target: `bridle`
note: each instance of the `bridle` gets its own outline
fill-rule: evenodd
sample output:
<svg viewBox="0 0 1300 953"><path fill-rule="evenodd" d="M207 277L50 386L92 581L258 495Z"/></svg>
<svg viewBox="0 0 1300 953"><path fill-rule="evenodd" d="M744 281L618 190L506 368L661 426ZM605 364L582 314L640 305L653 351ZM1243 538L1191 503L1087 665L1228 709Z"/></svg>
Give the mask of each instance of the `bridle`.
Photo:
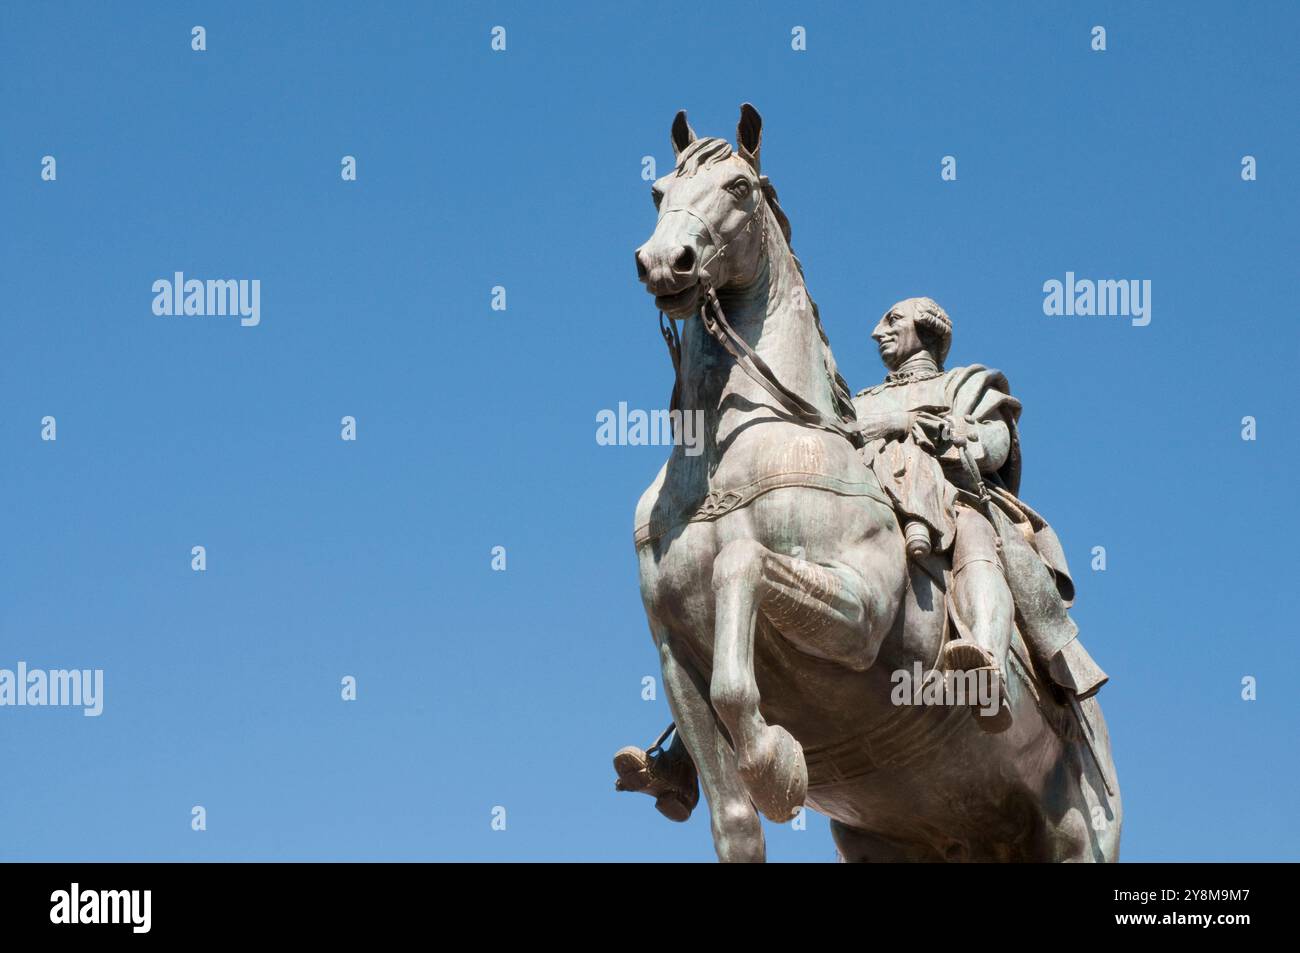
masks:
<svg viewBox="0 0 1300 953"><path fill-rule="evenodd" d="M762 224L761 216L766 205L766 195L771 186L766 176L761 175L759 197L744 227L726 242L722 242L713 225L693 209L686 206L677 206L665 210L662 215L680 212L690 215L703 225L715 250L700 268L700 281L703 291L699 315L706 331L735 361L742 371L765 390L795 422L840 435L859 447L864 443L860 430L852 424L826 416L818 408L784 385L769 366L734 329L725 316L708 267L716 260L724 259L729 245L743 238L756 223L761 224L759 255L766 254L767 230ZM675 376L670 409L679 410L681 383L681 338L674 319L659 311L660 329L670 354Z"/></svg>

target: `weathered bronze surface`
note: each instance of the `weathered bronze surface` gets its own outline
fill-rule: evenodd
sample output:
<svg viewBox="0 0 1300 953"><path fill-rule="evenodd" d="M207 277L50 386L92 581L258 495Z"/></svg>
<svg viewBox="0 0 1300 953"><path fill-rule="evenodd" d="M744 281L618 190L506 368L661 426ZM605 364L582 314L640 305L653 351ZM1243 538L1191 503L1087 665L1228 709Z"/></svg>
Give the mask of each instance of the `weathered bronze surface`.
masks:
<svg viewBox="0 0 1300 953"><path fill-rule="evenodd" d="M977 365L944 370L953 321L929 298L912 298L889 309L873 331L889 376L853 398L839 373L791 244L789 223L760 167L762 120L746 103L734 147L720 138L697 138L681 112L671 127L676 168L654 184L659 216L654 232L636 254L639 277L669 320L678 407L705 414L705 450L692 456L677 447L636 507L635 530L642 594L677 732L668 749L620 751L621 788L652 793L666 816L683 820L695 803L695 770L708 800L715 846L720 860L763 860L766 850L759 814L781 823L804 805L828 815L841 857L854 861L1113 861L1118 857L1122 812L1106 725L1095 695L1107 678L1083 648L1067 612L1074 590L1061 546L1047 522L1018 498L1021 457L1016 425L1020 408L1002 374Z"/></svg>

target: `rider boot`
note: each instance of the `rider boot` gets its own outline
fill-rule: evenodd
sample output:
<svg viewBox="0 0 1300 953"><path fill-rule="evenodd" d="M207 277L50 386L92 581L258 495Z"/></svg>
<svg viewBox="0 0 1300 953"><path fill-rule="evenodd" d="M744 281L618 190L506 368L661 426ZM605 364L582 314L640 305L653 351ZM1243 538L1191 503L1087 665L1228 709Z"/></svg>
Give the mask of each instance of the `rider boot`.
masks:
<svg viewBox="0 0 1300 953"><path fill-rule="evenodd" d="M996 532L986 518L968 505L956 507L956 533L953 549L953 611L969 635L946 643L941 653L939 667L947 671L977 671L996 681L997 711L993 714L987 714L976 696L967 702L980 728L994 734L1007 730L1013 720L1006 688L1006 662L1014 621L1014 603L1002 568Z"/></svg>
<svg viewBox="0 0 1300 953"><path fill-rule="evenodd" d="M627 746L617 752L613 760L617 776L615 788L620 791L641 791L655 798L655 806L664 816L674 821L685 822L699 801L698 781L695 765L679 735L675 736L670 748L662 748L663 741L673 729L671 725L650 749L644 750L635 746Z"/></svg>

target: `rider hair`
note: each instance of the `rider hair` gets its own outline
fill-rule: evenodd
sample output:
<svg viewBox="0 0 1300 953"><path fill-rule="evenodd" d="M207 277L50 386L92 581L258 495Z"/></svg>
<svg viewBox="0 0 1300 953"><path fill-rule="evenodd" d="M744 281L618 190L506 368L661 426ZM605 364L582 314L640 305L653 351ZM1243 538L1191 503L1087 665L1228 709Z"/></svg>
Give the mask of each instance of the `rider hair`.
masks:
<svg viewBox="0 0 1300 953"><path fill-rule="evenodd" d="M932 354L940 370L942 370L949 351L952 337L952 323L950 317L939 304L929 297L919 297L914 299L917 331L922 343Z"/></svg>

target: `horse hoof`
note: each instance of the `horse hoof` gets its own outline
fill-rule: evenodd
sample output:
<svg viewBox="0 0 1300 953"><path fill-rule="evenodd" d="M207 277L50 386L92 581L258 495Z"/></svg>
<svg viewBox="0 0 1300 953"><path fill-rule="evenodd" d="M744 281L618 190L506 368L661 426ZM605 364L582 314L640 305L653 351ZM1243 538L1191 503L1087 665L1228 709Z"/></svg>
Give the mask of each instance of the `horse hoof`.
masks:
<svg viewBox="0 0 1300 953"><path fill-rule="evenodd" d="M754 805L765 817L774 822L781 823L791 820L806 798L808 783L807 767L801 744L781 726L767 726L757 743L754 758L738 767Z"/></svg>

